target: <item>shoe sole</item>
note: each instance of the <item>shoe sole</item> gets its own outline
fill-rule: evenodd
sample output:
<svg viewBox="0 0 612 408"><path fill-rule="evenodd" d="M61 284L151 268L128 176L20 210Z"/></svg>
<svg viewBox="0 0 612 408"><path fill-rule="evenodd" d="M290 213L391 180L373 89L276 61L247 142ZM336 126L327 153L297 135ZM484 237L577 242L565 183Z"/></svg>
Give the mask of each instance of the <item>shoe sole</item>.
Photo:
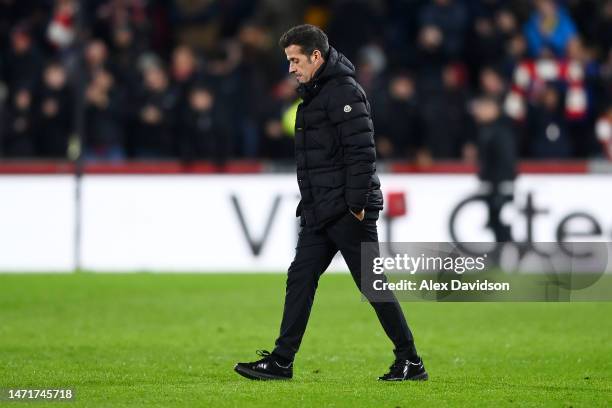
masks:
<svg viewBox="0 0 612 408"><path fill-rule="evenodd" d="M420 374L410 378L402 379L387 379L387 380L379 378L379 381L397 382L402 381L426 381L429 379L428 374L427 372Z"/></svg>
<svg viewBox="0 0 612 408"><path fill-rule="evenodd" d="M240 375L246 378L253 380L289 380L292 378L290 377L276 376L268 374L262 373L243 367L236 365L233 370Z"/></svg>

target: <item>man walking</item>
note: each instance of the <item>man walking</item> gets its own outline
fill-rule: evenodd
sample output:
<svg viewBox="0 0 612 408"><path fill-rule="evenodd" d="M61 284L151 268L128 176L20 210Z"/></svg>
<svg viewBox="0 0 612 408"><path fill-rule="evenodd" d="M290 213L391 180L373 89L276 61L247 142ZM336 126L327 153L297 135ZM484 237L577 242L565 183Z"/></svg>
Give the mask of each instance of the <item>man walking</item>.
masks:
<svg viewBox="0 0 612 408"><path fill-rule="evenodd" d="M319 278L327 268L337 252L341 252L359 289L362 283L361 242L378 243L376 222L383 203L379 180L375 173L375 149L370 107L362 87L354 80L355 68L348 59L329 45L326 33L313 25L301 25L288 30L279 40L289 62L289 70L299 82L298 92L303 101L298 108L295 127L295 150L297 165L297 176L301 197L296 213L302 224L294 259L288 271L284 310L280 332L273 352L259 351L260 361L236 364L235 371L249 379L292 379L294 357L298 350L306 328ZM412 334L394 295L388 291L385 302L370 301L384 330L394 345L395 360L388 373L378 378L389 381L410 380L426 380L428 375L416 351ZM378 255L378 245L373 245L364 256L369 261Z"/></svg>

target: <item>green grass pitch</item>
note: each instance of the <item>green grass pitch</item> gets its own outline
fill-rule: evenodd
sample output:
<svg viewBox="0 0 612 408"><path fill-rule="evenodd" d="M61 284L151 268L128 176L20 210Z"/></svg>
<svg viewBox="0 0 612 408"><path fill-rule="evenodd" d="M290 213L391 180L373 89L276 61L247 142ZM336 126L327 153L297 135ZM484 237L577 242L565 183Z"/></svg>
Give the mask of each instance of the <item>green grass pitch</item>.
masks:
<svg viewBox="0 0 612 408"><path fill-rule="evenodd" d="M612 303L403 303L404 311L415 334L419 349L430 375L430 381L422 383L381 383L376 381L392 361L391 347L368 304L362 301L349 275L323 275L309 326L295 365L294 380L285 382L252 382L233 373L234 362L256 359L254 351L259 348L271 349L281 316L285 276L281 274L79 274L65 275L0 275L0 387L33 388L74 387L77 400L63 403L34 402L35 406L197 407L305 406L316 407L511 406L595 407L612 405ZM24 406L24 402L0 402L2 406Z"/></svg>

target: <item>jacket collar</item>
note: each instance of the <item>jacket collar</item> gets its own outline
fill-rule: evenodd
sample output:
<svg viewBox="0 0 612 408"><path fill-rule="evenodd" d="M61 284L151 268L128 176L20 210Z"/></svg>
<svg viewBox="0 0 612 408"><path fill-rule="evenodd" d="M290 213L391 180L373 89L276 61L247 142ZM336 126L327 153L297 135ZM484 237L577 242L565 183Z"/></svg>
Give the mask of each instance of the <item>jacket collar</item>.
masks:
<svg viewBox="0 0 612 408"><path fill-rule="evenodd" d="M352 63L342 54L338 52L331 46L324 63L319 68L313 77L309 82L299 85L297 89L299 96L306 101L308 101L316 96L324 84L328 81L336 77L347 76L355 76L355 69Z"/></svg>

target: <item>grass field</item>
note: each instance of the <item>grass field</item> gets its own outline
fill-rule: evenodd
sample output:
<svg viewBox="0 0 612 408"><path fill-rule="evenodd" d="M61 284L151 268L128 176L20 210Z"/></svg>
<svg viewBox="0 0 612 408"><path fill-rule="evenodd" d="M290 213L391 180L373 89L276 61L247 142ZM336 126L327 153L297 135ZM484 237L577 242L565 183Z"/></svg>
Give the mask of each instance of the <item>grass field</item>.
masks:
<svg viewBox="0 0 612 408"><path fill-rule="evenodd" d="M232 370L235 362L256 359L254 351L259 348L271 349L280 321L285 276L281 275L221 275L145 274L111 275L76 274L72 275L0 275L0 387L35 388L72 387L76 392L76 402L58 403L67 406L181 407L320 406L380 407L449 406L523 406L588 407L612 405L612 303L407 303L403 306L431 379L424 383L380 383L375 380L392 362L391 347L368 304L362 302L348 275L324 275L291 382L252 382L236 375ZM0 402L7 406L24 406L22 402Z"/></svg>

